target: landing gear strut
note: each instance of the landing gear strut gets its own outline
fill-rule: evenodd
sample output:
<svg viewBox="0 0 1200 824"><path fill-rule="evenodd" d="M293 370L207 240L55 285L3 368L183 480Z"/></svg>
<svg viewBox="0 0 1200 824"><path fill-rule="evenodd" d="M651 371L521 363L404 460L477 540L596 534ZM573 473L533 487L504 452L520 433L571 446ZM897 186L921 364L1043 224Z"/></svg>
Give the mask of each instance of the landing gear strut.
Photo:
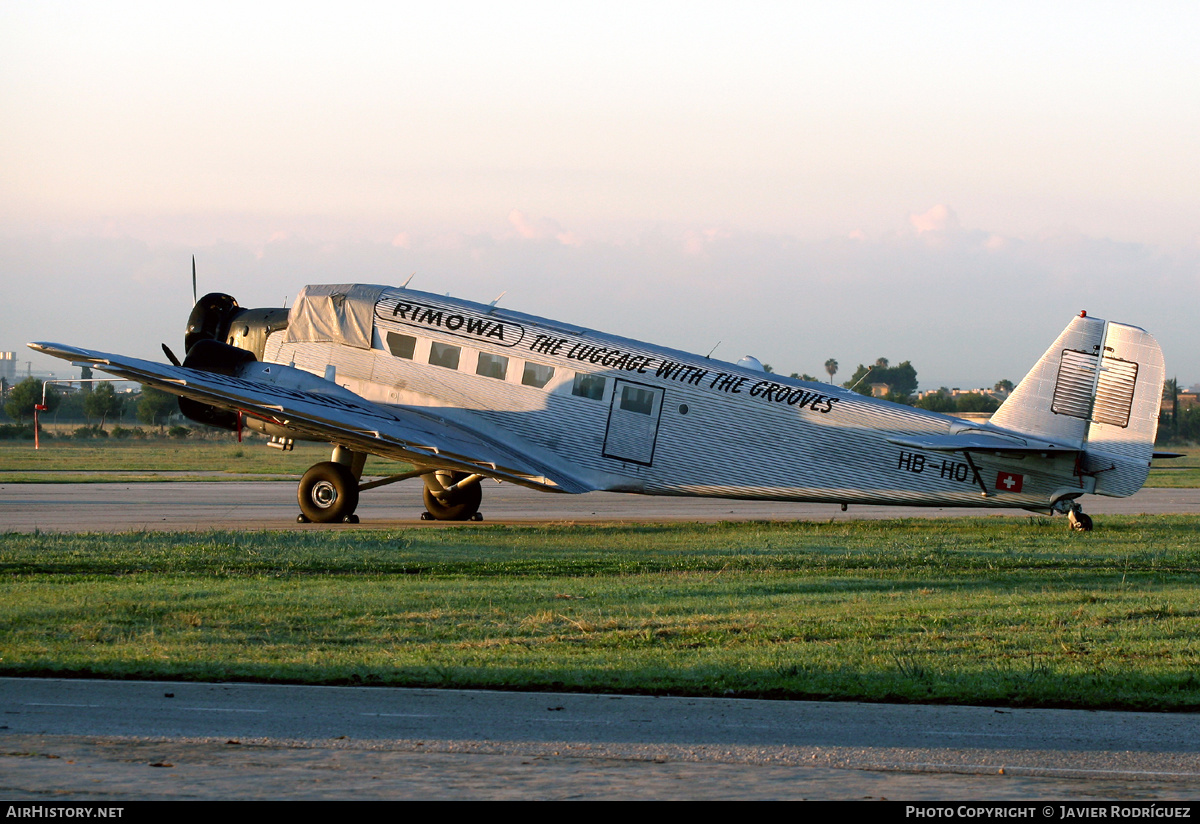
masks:
<svg viewBox="0 0 1200 824"><path fill-rule="evenodd" d="M442 470L422 476L426 486L423 495L426 511L421 516L423 520L470 520L481 521L482 517L478 510L482 499L482 491L479 484L481 476Z"/></svg>

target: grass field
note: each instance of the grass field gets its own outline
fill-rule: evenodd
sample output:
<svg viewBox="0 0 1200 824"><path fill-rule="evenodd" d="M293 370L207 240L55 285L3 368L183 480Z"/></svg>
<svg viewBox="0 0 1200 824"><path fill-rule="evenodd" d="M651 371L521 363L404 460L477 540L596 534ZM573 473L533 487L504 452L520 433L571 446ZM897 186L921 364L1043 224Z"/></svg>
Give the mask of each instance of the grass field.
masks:
<svg viewBox="0 0 1200 824"><path fill-rule="evenodd" d="M255 439L239 444L231 438L226 440L76 440L57 438L43 443L42 448L35 450L32 441L0 441L0 483L59 483L204 480L245 480L247 475L274 478L298 478L312 465L330 458L330 445L301 442L288 452L268 447L263 439ZM404 471L405 465L372 457L368 459L367 471L382 474Z"/></svg>
<svg viewBox="0 0 1200 824"><path fill-rule="evenodd" d="M87 535L7 534L0 537L0 674L24 674L632 692L636 693L1176 710L1200 708L1200 517L1107 517L1103 531L1073 534L1048 519L987 518L872 522L447 528L438 530Z"/></svg>
<svg viewBox="0 0 1200 824"><path fill-rule="evenodd" d="M1145 486L1156 488L1200 488L1200 448L1167 447L1165 451L1181 452L1185 454L1181 458L1153 461L1150 474Z"/></svg>

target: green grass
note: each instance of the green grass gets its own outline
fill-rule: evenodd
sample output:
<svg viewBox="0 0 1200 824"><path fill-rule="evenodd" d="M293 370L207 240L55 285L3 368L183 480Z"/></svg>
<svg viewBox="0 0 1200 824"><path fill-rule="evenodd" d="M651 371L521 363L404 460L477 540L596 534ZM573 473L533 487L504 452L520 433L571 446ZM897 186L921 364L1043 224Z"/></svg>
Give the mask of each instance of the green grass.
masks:
<svg viewBox="0 0 1200 824"><path fill-rule="evenodd" d="M1165 447L1163 451L1183 452L1184 456L1179 458L1159 460L1152 463L1150 474L1145 486L1156 488L1200 488L1200 448Z"/></svg>
<svg viewBox="0 0 1200 824"><path fill-rule="evenodd" d="M95 535L11 534L0 536L0 673L141 678L234 679L308 683L541 689L852 700L1189 710L1200 708L1200 517L1107 517L1093 534L1069 533L1062 520L1001 518L846 522L445 528L436 530Z"/></svg>
<svg viewBox="0 0 1200 824"><path fill-rule="evenodd" d="M56 483L156 481L171 480L244 480L246 475L276 478L299 478L314 463L329 460L331 449L327 444L301 442L288 452L269 447L263 439L248 439L239 445L230 435L229 439L185 441L161 439L147 440L74 440L59 438L46 441L36 451L32 441L0 441L0 483ZM405 470L405 465L370 457L367 466L367 473L388 474Z"/></svg>

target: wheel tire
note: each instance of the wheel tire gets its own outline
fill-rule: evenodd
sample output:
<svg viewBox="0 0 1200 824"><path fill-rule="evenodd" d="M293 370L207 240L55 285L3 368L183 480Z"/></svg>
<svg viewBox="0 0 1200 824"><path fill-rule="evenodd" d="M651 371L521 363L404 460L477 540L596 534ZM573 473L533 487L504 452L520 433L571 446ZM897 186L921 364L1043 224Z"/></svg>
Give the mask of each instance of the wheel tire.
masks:
<svg viewBox="0 0 1200 824"><path fill-rule="evenodd" d="M478 511L482 498L482 490L479 483L474 483L456 491L445 503L439 501L426 486L423 496L427 512L437 520L454 520L459 521L470 520ZM451 477L451 483L456 483L467 475L460 473L453 473Z"/></svg>
<svg viewBox="0 0 1200 824"><path fill-rule="evenodd" d="M1093 530L1093 521L1087 514L1080 512L1075 514L1071 522L1071 526L1072 530L1077 531L1088 532Z"/></svg>
<svg viewBox="0 0 1200 824"><path fill-rule="evenodd" d="M324 523L340 522L355 512L359 497L358 483L349 467L333 462L322 462L313 466L305 473L298 487L298 501L302 512L311 522Z"/></svg>

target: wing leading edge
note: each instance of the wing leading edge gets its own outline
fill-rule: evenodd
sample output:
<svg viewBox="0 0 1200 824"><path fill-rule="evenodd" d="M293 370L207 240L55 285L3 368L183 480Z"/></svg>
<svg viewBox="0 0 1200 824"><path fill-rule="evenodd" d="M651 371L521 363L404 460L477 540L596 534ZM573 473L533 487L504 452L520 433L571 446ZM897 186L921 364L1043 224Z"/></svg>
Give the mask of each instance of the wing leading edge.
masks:
<svg viewBox="0 0 1200 824"><path fill-rule="evenodd" d="M411 407L374 404L334 384L313 391L105 353L55 343L35 342L28 346L43 353L74 362L91 365L110 374L217 407L254 416L298 432L360 451L424 466L459 470L549 491L580 493L592 490L591 486L558 468L552 468L533 457L517 451L469 427ZM289 368L266 364L278 372Z"/></svg>

